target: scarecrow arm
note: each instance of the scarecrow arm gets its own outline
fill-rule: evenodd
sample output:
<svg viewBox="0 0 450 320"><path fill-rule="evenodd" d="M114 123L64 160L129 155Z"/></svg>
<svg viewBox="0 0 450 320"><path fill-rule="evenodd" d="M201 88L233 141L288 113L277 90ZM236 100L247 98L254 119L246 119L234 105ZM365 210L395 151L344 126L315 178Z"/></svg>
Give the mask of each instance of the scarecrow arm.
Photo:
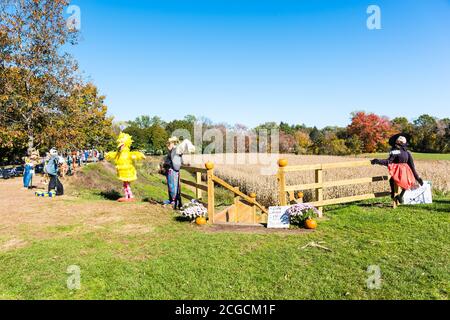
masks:
<svg viewBox="0 0 450 320"><path fill-rule="evenodd" d="M395 151L391 151L391 152L388 159L375 159L370 162L374 165L377 164L379 165L386 166L387 166L392 163L394 163L395 160L398 155Z"/></svg>
<svg viewBox="0 0 450 320"><path fill-rule="evenodd" d="M117 152L108 152L107 154L106 152L105 159L108 161L110 161L116 158L117 154Z"/></svg>
<svg viewBox="0 0 450 320"><path fill-rule="evenodd" d="M144 160L146 158L144 154L138 151L134 151L129 153L131 154L131 159L135 161L142 160Z"/></svg>

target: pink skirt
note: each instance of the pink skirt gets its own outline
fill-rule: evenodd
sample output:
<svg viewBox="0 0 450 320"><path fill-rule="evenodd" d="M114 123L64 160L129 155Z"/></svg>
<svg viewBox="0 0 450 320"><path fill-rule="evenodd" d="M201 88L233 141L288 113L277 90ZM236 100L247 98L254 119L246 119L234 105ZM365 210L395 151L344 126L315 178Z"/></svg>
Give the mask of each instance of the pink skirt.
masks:
<svg viewBox="0 0 450 320"><path fill-rule="evenodd" d="M407 163L402 163L398 164L389 164L388 167L389 173L394 180L398 186L405 190L409 190L410 189L415 185L416 181L413 173L411 169Z"/></svg>

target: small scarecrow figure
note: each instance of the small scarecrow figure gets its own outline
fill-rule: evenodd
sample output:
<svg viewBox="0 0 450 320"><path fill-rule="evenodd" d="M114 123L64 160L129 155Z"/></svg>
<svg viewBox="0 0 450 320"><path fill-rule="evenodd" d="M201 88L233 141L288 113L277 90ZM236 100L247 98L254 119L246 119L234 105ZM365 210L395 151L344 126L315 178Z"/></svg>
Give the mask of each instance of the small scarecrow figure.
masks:
<svg viewBox="0 0 450 320"><path fill-rule="evenodd" d="M117 140L117 152L108 152L105 157L107 161L114 161L117 171L117 175L118 179L122 181L125 195L125 197L118 200L120 202L131 202L135 200L131 190L130 182L137 180L137 175L136 170L132 162L145 159L145 155L143 153L136 151L129 151L133 141L131 136L127 134L122 132L119 136Z"/></svg>
<svg viewBox="0 0 450 320"><path fill-rule="evenodd" d="M398 203L404 204L403 198L406 191L411 189L418 182L422 187L423 182L416 170L413 158L411 154L407 149L407 143L409 136L405 134L397 134L390 138L389 142L392 147L388 159L375 159L370 162L374 165L378 165L387 166L391 177L389 181L391 190L391 198ZM402 188L402 192L397 196L395 194L396 185Z"/></svg>
<svg viewBox="0 0 450 320"><path fill-rule="evenodd" d="M34 170L35 166L39 164L40 156L38 151L34 149L31 149L28 154L28 156L24 158L24 162L25 162L24 168L23 183L24 189L30 189L33 187L32 183L34 172Z"/></svg>

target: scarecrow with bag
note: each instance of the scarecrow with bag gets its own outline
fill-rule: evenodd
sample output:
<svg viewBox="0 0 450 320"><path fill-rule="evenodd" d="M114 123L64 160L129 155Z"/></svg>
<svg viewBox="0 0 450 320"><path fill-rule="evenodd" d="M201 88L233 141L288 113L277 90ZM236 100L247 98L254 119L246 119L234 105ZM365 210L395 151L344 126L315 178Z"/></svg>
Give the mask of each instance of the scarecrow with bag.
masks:
<svg viewBox="0 0 450 320"><path fill-rule="evenodd" d="M412 154L407 149L407 144L409 136L406 134L397 134L390 138L389 142L392 147L388 159L374 159L370 162L374 165L380 165L387 166L389 173L391 177L389 181L391 190L391 198L397 203L403 204L406 191L411 190L418 182L421 187L424 183L417 172L415 166ZM403 189L399 195L395 195L397 186Z"/></svg>

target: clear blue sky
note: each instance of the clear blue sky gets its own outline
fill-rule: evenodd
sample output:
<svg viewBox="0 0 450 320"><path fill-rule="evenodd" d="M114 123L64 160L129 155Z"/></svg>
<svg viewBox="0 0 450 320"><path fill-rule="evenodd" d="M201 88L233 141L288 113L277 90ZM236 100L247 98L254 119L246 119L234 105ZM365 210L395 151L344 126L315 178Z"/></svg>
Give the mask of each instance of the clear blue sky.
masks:
<svg viewBox="0 0 450 320"><path fill-rule="evenodd" d="M392 117L405 116L412 120L424 112L439 117L450 117L450 0L375 0L371 1L353 0L333 1L311 0L75 0L70 4L79 5L82 14L81 43L71 51L78 60L87 78L92 80L106 97L110 112L118 120L128 120L142 114L157 115L166 120L183 117L187 114L207 117L216 122L241 123L251 126L268 121L300 123L322 127L326 125L347 125L351 111L364 110ZM367 6L375 4L381 8L382 30L368 30L366 26Z"/></svg>

